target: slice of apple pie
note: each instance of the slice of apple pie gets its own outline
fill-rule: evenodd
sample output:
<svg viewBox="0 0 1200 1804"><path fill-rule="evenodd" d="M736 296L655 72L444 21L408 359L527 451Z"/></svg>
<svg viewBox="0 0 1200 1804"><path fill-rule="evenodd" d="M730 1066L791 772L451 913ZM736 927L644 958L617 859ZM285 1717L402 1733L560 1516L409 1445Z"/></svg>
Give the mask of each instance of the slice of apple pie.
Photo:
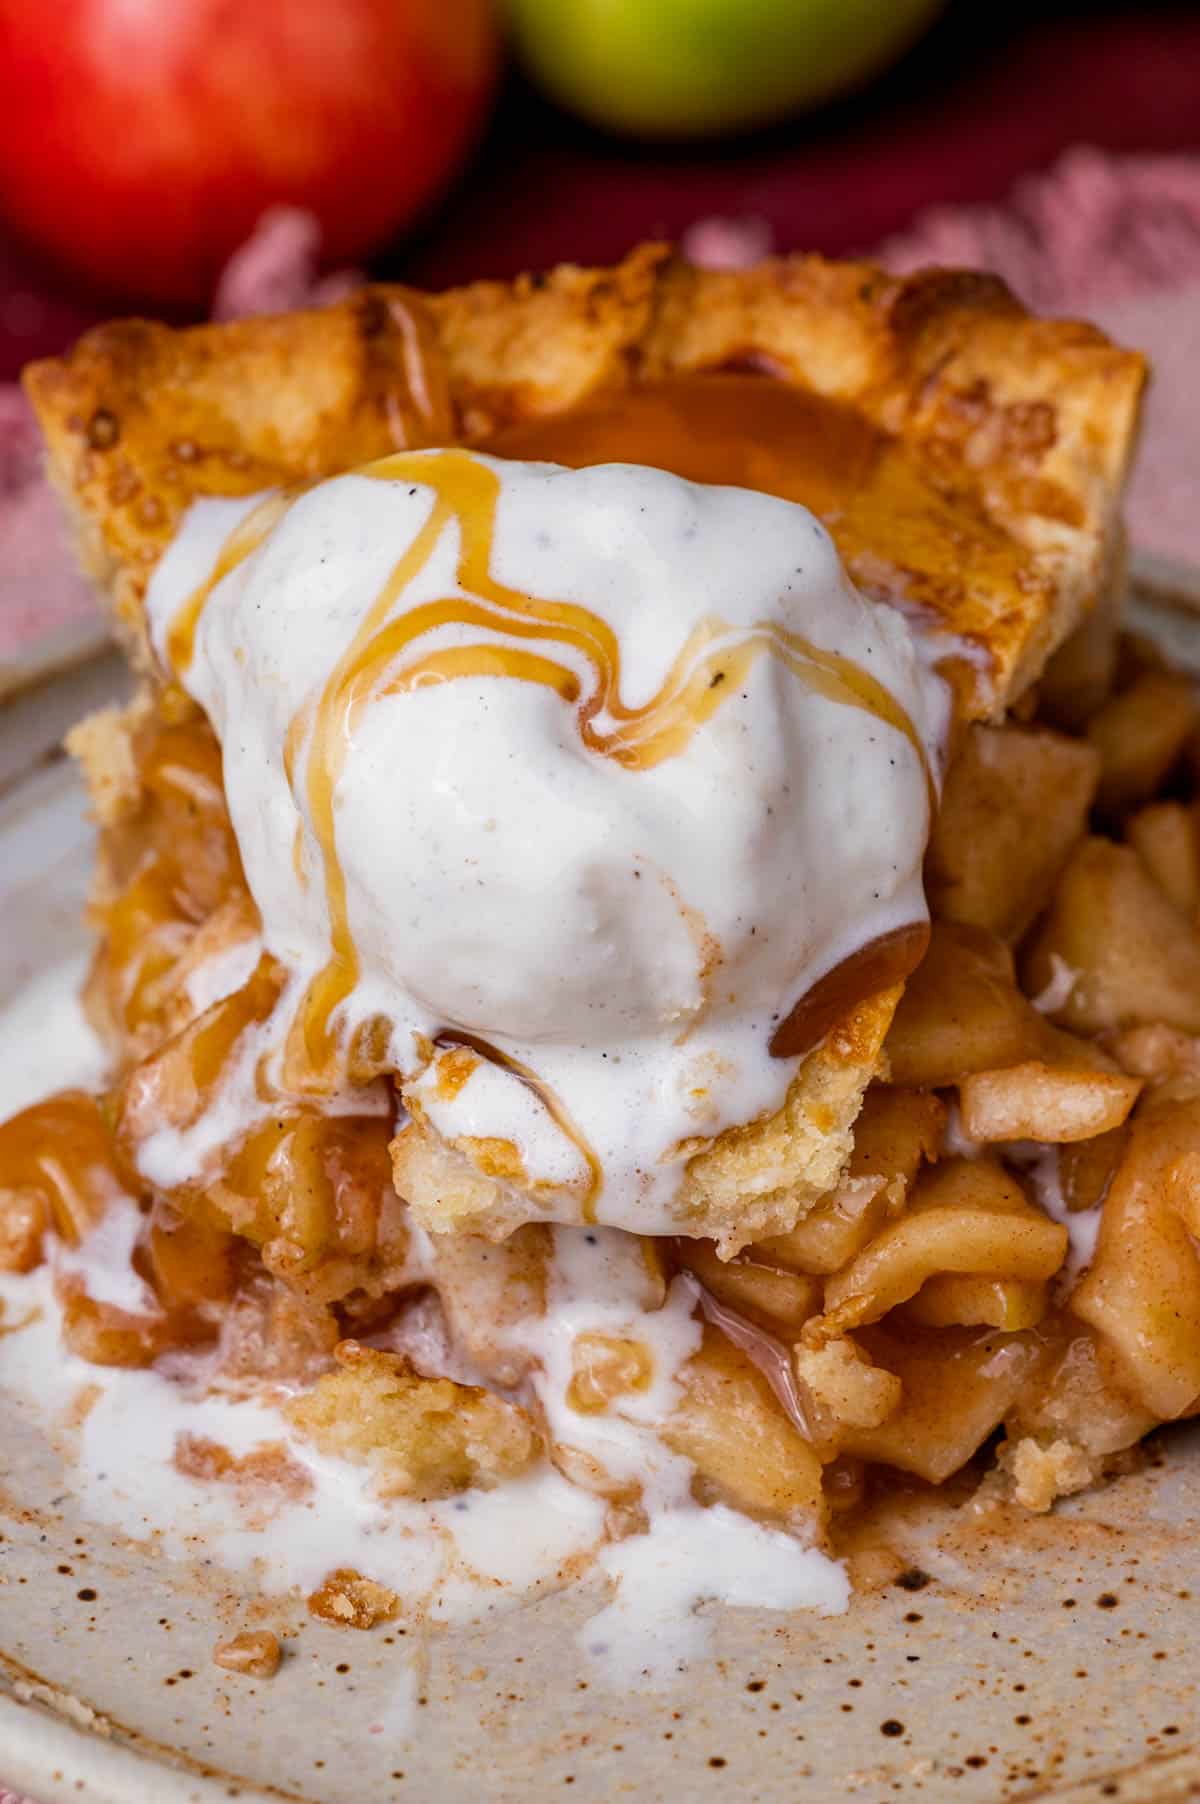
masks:
<svg viewBox="0 0 1200 1804"><path fill-rule="evenodd" d="M16 1271L53 1257L68 1344L100 1364L146 1364L204 1347L214 1381L285 1385L294 1434L368 1470L379 1495L420 1498L510 1484L546 1465L603 1506L609 1537L721 1501L814 1538L880 1466L944 1480L1005 1424L1005 1481L1033 1508L1093 1479L1112 1455L1200 1398L1200 1284L1190 1172L1200 1150L1200 842L1184 785L1197 714L1191 686L1119 632L1121 500L1145 369L1089 326L1031 318L990 278L792 259L734 275L696 272L649 246L621 265L427 296L375 287L322 312L178 331L138 321L103 327L26 378L85 564L107 592L141 684L134 702L75 731L101 831L88 1007L113 1057L108 1093L59 1095L0 1128L0 1262ZM118 1206L147 1301L130 1312L90 1287L85 1248Z"/></svg>

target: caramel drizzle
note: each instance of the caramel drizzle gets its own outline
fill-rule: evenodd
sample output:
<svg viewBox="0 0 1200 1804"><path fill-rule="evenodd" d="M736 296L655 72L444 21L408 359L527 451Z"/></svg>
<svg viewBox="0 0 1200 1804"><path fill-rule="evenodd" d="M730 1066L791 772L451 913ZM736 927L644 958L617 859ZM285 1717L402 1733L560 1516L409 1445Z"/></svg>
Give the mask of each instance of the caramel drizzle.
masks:
<svg viewBox="0 0 1200 1804"><path fill-rule="evenodd" d="M167 660L178 677L183 677L193 663L197 630L205 607L218 585L238 568L262 543L288 510L295 498L295 491L274 491L267 494L230 532L208 578L193 591L177 610L168 627L165 646Z"/></svg>
<svg viewBox="0 0 1200 1804"><path fill-rule="evenodd" d="M322 856L332 954L301 999L287 1063L302 1089L327 1089L335 1080L337 1041L332 1018L359 982L360 964L349 923L346 881L336 847L335 795L362 710L374 700L465 677L504 676L547 687L576 709L578 730L586 748L631 770L645 770L681 753L765 652L826 700L867 712L903 735L913 747L933 788L927 757L910 716L882 684L850 660L770 621L736 630L714 616L693 628L654 696L637 708L622 701L620 639L605 619L581 605L528 596L495 580L490 570L500 485L497 473L460 449L421 454L396 453L366 466L358 473L373 479L417 484L434 490L433 508L360 623L319 696L296 712L285 742L285 771L295 794L301 747L309 741L303 780L312 829ZM208 580L182 606L168 631L167 654L181 675L191 661L199 618L214 588L255 550L291 504L293 494L268 495L231 533ZM593 674L592 689L585 696L575 669L522 645L482 643L434 649L387 678L406 649L445 625L474 627L507 639L554 641L576 652ZM465 595L425 602L389 620L397 601L428 564L445 530L453 523L459 531L457 580ZM579 1149L592 1175L591 1206L600 1184L600 1163L561 1102L528 1068L503 1058L506 1068L536 1090L557 1123Z"/></svg>
<svg viewBox="0 0 1200 1804"><path fill-rule="evenodd" d="M541 1101L557 1127L578 1151L588 1172L588 1184L581 1207L582 1218L587 1225L596 1221L596 1204L602 1185L602 1165L592 1146L557 1093L531 1068L485 1039L460 1029L446 1029L435 1035L435 1043L442 1048L461 1046L467 1047L485 1061L500 1067L526 1086Z"/></svg>

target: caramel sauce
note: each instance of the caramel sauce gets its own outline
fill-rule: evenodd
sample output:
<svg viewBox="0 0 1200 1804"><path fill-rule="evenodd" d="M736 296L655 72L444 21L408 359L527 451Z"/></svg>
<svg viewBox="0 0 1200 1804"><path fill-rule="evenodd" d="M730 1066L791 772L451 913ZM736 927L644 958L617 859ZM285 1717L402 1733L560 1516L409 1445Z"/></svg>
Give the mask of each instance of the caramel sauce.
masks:
<svg viewBox="0 0 1200 1804"><path fill-rule="evenodd" d="M209 576L191 594L177 611L169 626L166 638L166 656L170 668L180 677L185 675L194 658L196 633L204 609L213 592L223 579L234 571L264 540L289 508L295 496L291 491L268 493L230 533Z"/></svg>
<svg viewBox="0 0 1200 1804"><path fill-rule="evenodd" d="M389 1116L326 1116L296 1108L269 1119L247 1137L227 1165L212 1203L236 1221L239 1232L259 1245L282 1241L289 1276L295 1279L333 1257L370 1258L378 1249L380 1212L391 1189L390 1141L394 1130Z"/></svg>
<svg viewBox="0 0 1200 1804"><path fill-rule="evenodd" d="M163 1198L157 1198L151 1210L146 1248L147 1275L158 1297L176 1309L199 1307L210 1302L228 1301L236 1287L236 1238L229 1229L178 1211Z"/></svg>
<svg viewBox="0 0 1200 1804"><path fill-rule="evenodd" d="M638 1340L590 1331L576 1335L572 1348L573 1373L566 1390L565 1402L578 1413L588 1415L604 1413L615 1399L623 1395L645 1393L653 1382L654 1362L648 1348Z"/></svg>
<svg viewBox="0 0 1200 1804"><path fill-rule="evenodd" d="M182 722L157 722L139 739L138 771L144 791L157 798L167 812L174 809L182 818L195 811L210 819L222 818L225 809L220 746L210 729L199 719Z"/></svg>
<svg viewBox="0 0 1200 1804"><path fill-rule="evenodd" d="M126 885L107 911L105 919L104 961L112 978L112 1000L125 1029L132 1034L157 1018L170 976L190 937L192 924L178 912L173 872L155 859Z"/></svg>
<svg viewBox="0 0 1200 1804"><path fill-rule="evenodd" d="M611 462L649 465L695 482L741 486L800 502L827 522L835 521L855 492L867 483L888 440L858 413L837 403L762 375L713 371L669 377L587 398L566 412L547 415L507 427L478 447L500 457L555 462L573 468Z"/></svg>
<svg viewBox="0 0 1200 1804"><path fill-rule="evenodd" d="M146 1366L169 1347L194 1344L216 1331L196 1310L231 1293L232 1285L232 1237L198 1225L166 1222L159 1204L147 1222L147 1237L133 1250L132 1265L153 1293L145 1312L137 1313L91 1297L82 1274L60 1274L55 1281L63 1312L63 1333L68 1348L95 1364ZM68 1245L79 1245L117 1199L140 1192L136 1173L124 1162L111 1128L105 1099L80 1091L63 1091L0 1124L0 1168L4 1191L37 1199L43 1231L49 1229Z"/></svg>
<svg viewBox="0 0 1200 1804"><path fill-rule="evenodd" d="M838 964L804 994L774 1032L769 1046L775 1057L798 1057L812 1051L859 1003L904 981L923 959L931 935L928 922L903 926L869 943Z"/></svg>
<svg viewBox="0 0 1200 1804"><path fill-rule="evenodd" d="M6 1191L27 1192L39 1200L45 1225L71 1246L77 1244L100 1218L111 1199L125 1188L115 1162L109 1129L98 1098L86 1092L72 1090L59 1093L23 1111L0 1125L0 1182Z"/></svg>
<svg viewBox="0 0 1200 1804"><path fill-rule="evenodd" d="M117 1147L131 1170L136 1170L139 1151L145 1139L163 1127L187 1129L205 1112L245 1034L267 1022L277 1004L284 978L280 967L265 954L244 986L213 1005L133 1067L113 1097L114 1133Z"/></svg>
<svg viewBox="0 0 1200 1804"><path fill-rule="evenodd" d="M282 984L282 972L270 955L264 953L246 985L218 1003L200 1018L190 1039L189 1060L192 1079L198 1091L204 1094L216 1084L243 1033L267 1020L275 1007Z"/></svg>

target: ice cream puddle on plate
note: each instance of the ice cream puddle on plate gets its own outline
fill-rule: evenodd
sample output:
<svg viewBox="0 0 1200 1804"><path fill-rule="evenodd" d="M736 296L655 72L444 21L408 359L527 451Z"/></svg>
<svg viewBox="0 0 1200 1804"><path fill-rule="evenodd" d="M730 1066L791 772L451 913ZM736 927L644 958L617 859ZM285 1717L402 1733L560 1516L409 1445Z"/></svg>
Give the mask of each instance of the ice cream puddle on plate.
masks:
<svg viewBox="0 0 1200 1804"><path fill-rule="evenodd" d="M489 1148L525 1222L551 1222L540 1308L504 1327L518 1396L560 1457L435 1502L380 1496L370 1471L313 1449L281 1410L282 1390L250 1398L213 1381L202 1349L136 1372L50 1355L64 1284L122 1305L140 1229L135 1204L117 1199L104 1222L30 1274L2 1279L7 1322L36 1318L0 1339L0 1381L19 1389L53 1369L56 1401L89 1384L97 1391L78 1432L89 1507L133 1534L156 1528L179 1553L205 1540L229 1567L255 1567L265 1585L314 1587L332 1566L360 1569L433 1615L471 1614L598 1569L617 1589L584 1638L597 1659L626 1644L636 1667L665 1671L694 1647L693 1606L703 1598L830 1610L846 1602L842 1570L798 1537L692 1496L692 1463L656 1432L674 1408L682 1368L701 1343L700 1288L687 1273L648 1283L644 1236L680 1233L677 1200L689 1157L721 1133L779 1111L804 1057L851 1005L905 976L928 933L920 873L948 715L947 695L903 617L856 594L823 527L797 502L623 463L568 469L451 449L402 454L296 493L194 503L151 581L147 612L163 666L204 710L221 743L225 794L262 937L191 980L208 1005L276 970L200 1118L143 1136L137 1175L152 1191L178 1192L292 1098L324 1114L391 1115L393 1079L410 1114L469 1157ZM237 1460L273 1447L297 1481L270 1503L271 1536L256 1532L245 1486L199 1482L178 1464L179 1444L213 1443ZM578 1347L589 1339L637 1350L638 1374L605 1409L580 1404ZM470 1385L471 1364L410 1314L403 1339L377 1342ZM418 1219L409 1232L404 1283L419 1287L430 1243ZM388 1074L352 1090L351 1070Z"/></svg>

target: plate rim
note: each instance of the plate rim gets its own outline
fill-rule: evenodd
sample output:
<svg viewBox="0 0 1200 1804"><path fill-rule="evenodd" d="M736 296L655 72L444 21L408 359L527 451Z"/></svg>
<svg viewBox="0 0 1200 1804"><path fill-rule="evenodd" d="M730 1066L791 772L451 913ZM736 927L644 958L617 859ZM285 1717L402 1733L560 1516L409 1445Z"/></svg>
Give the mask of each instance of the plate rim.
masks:
<svg viewBox="0 0 1200 1804"><path fill-rule="evenodd" d="M14 1679L0 1667L0 1744L5 1768L0 1785L25 1787L38 1804L105 1804L227 1804L233 1786L244 1804L280 1804L281 1799L311 1804L294 1793L265 1789L232 1773L186 1765L179 1754L111 1722L82 1702L30 1674ZM81 1720L69 1720L77 1712Z"/></svg>

